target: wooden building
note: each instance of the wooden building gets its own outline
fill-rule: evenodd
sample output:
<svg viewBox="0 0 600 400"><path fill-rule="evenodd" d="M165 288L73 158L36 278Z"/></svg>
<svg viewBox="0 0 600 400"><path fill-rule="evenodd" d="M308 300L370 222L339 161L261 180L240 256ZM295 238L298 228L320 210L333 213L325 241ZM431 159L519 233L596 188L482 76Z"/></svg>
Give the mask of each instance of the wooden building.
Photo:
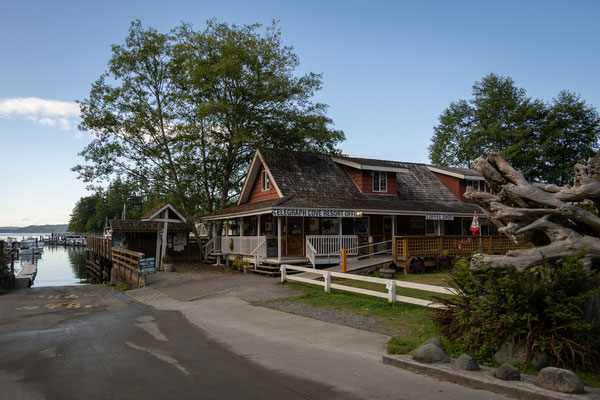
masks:
<svg viewBox="0 0 600 400"><path fill-rule="evenodd" d="M214 237L206 247L207 252L229 257L242 255L251 263L309 262L314 264L339 262L340 249L345 248L349 256L357 256L369 245L390 250L392 236L413 235L467 235L475 211L482 211L476 206L462 201L460 189L452 191L453 179L457 180L459 185L469 177L479 175L470 169L468 175L460 176L445 175L424 164L357 158L298 152L280 152L276 158L267 160L257 151L249 168L237 205L213 213L205 217L206 221L223 222L223 232L214 232ZM477 182L484 180L478 176Z"/></svg>

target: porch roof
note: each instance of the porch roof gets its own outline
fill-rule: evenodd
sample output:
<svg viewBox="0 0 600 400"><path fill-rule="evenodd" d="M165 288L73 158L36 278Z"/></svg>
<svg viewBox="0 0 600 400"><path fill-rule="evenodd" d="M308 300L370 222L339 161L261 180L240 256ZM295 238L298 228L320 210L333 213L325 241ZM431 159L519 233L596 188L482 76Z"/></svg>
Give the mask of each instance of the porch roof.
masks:
<svg viewBox="0 0 600 400"><path fill-rule="evenodd" d="M265 214L277 209L302 208L310 209L353 210L369 214L410 215L422 215L432 213L439 213L454 214L458 216L472 216L474 211L482 212L478 206L458 201L446 202L400 200L392 196L383 197L376 195L366 195L362 198L341 198L318 196L311 196L293 195L280 198L238 205L216 211L204 217L204 219L211 220Z"/></svg>

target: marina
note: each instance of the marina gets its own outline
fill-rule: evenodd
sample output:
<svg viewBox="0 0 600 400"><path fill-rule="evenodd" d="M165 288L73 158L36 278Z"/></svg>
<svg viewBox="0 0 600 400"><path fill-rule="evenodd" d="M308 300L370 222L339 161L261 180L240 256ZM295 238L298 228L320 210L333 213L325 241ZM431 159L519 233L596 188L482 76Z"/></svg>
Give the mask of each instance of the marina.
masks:
<svg viewBox="0 0 600 400"><path fill-rule="evenodd" d="M41 238L47 238L51 235L36 233L30 234L26 237L14 233L0 234L0 241L17 240L19 244L19 251L15 254L14 267L16 276L31 275L31 269L35 266L37 270L32 276L32 287L86 285L91 283L85 265L87 250L84 246L72 246L52 244L45 244ZM27 243L28 248L21 248L22 244Z"/></svg>

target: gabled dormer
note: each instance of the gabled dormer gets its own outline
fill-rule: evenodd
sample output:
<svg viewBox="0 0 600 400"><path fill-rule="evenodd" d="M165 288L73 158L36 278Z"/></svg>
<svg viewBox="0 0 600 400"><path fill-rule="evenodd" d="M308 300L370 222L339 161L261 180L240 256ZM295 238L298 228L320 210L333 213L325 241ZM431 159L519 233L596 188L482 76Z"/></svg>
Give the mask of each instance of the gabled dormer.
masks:
<svg viewBox="0 0 600 400"><path fill-rule="evenodd" d="M354 183L361 192L367 194L390 195L397 195L397 174L406 174L410 171L399 163L388 161L332 156L331 160L344 166L345 170L352 179Z"/></svg>
<svg viewBox="0 0 600 400"><path fill-rule="evenodd" d="M259 151L256 151L245 180L238 202L238 204L242 204L275 198L282 197L282 195L268 167Z"/></svg>
<svg viewBox="0 0 600 400"><path fill-rule="evenodd" d="M467 187L471 187L474 190L491 192L483 177L475 170L464 168L443 167L433 166L427 166L428 169L447 187L453 192L456 197L462 201L467 201L464 197Z"/></svg>

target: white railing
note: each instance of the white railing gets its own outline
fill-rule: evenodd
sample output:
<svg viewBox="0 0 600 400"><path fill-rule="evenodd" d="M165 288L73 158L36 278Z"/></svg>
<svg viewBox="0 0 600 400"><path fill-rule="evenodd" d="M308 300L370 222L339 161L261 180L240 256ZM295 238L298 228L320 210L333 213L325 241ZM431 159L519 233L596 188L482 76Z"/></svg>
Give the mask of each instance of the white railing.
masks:
<svg viewBox="0 0 600 400"><path fill-rule="evenodd" d="M313 247L317 256L326 255L333 253L338 252L343 248L356 248L358 244L358 235L309 235L305 237L308 244L309 242ZM350 255L358 255L358 250L353 250L356 252L346 254Z"/></svg>
<svg viewBox="0 0 600 400"><path fill-rule="evenodd" d="M215 253L215 248L216 238L212 238L203 246L204 254L204 259L206 260L208 259L208 255L212 253Z"/></svg>
<svg viewBox="0 0 600 400"><path fill-rule="evenodd" d="M316 251L311 242L307 240L306 243L306 256L313 266L313 269L317 268L316 267Z"/></svg>
<svg viewBox="0 0 600 400"><path fill-rule="evenodd" d="M316 271L322 275L323 281L294 275L287 275L287 271L291 270L311 273L314 277L315 270L310 268L294 266L286 264L280 265L281 275L281 282L292 281L315 285L324 287L325 292L330 293L330 288L381 298L386 298L391 304L397 301L432 308L440 308L444 305L427 300L404 296L396 295L396 288L400 287L420 290L429 292L447 294L457 294L453 289L446 287L422 284L391 279L385 279L324 270L325 271ZM388 293L331 283L332 277L375 283L385 285Z"/></svg>
<svg viewBox="0 0 600 400"><path fill-rule="evenodd" d="M252 252L250 255L255 257L255 270L262 260L266 258L266 238L264 238L259 244Z"/></svg>
<svg viewBox="0 0 600 400"><path fill-rule="evenodd" d="M261 242L266 241L266 236L242 236L244 237L236 236L225 236L220 238L220 250L224 253L234 254L249 255L247 256L253 255L253 253L259 246ZM265 248L265 257L266 255L266 246Z"/></svg>

